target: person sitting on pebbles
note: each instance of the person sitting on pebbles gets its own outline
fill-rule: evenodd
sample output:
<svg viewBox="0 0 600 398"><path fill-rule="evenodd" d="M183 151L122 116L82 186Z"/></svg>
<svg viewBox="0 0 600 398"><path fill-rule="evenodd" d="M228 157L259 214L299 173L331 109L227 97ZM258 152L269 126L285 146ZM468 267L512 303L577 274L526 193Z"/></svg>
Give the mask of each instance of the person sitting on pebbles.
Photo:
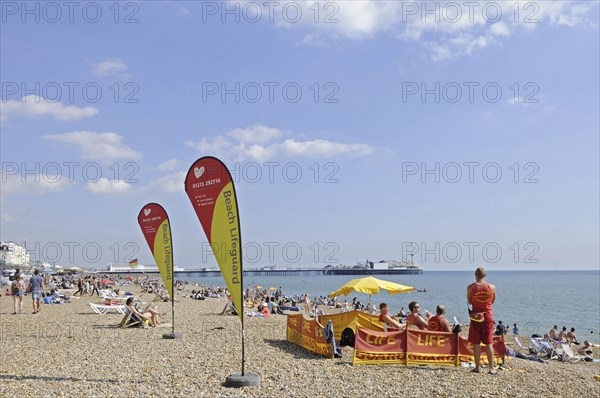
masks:
<svg viewBox="0 0 600 398"><path fill-rule="evenodd" d="M576 352L579 354L588 357L592 357L593 355L593 349L595 345L586 340L586 341L583 342L583 346Z"/></svg>
<svg viewBox="0 0 600 398"><path fill-rule="evenodd" d="M126 300L126 306L131 313L143 321L148 321L150 326L154 327L160 325L160 321L159 317L160 313L157 311L156 307L152 305L148 308L148 312L142 313L136 309L134 303L133 305L134 299L131 297Z"/></svg>

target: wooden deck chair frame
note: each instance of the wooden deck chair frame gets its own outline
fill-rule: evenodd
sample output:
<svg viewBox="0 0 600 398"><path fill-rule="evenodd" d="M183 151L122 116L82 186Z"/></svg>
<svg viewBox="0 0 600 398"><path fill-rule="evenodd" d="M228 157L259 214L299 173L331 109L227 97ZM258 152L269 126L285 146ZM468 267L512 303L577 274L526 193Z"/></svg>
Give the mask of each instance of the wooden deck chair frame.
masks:
<svg viewBox="0 0 600 398"><path fill-rule="evenodd" d="M562 343L561 346L563 352L562 359L564 361L572 362L579 361L583 361L585 360L585 356L583 356L574 352L572 348L568 344Z"/></svg>
<svg viewBox="0 0 600 398"><path fill-rule="evenodd" d="M121 328L127 328L140 326L144 329L148 327L148 326L145 320L141 320L137 318L137 315L134 320L133 313L129 311L127 311L123 318L118 326Z"/></svg>
<svg viewBox="0 0 600 398"><path fill-rule="evenodd" d="M221 315L237 315L237 312L233 303L231 300L228 300L224 308L220 314Z"/></svg>

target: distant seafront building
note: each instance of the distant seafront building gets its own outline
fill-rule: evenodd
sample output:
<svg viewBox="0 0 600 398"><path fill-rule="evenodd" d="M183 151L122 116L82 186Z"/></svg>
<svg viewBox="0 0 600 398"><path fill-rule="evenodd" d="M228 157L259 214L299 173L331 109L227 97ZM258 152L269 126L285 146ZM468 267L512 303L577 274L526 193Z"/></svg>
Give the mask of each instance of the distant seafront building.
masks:
<svg viewBox="0 0 600 398"><path fill-rule="evenodd" d="M138 264L134 266L131 266L127 264L123 265L116 265L110 262L107 267L107 272L117 273L122 272L120 273L141 272L139 273L148 272L152 273L155 272L159 272L158 266L154 265L151 266L147 265Z"/></svg>
<svg viewBox="0 0 600 398"><path fill-rule="evenodd" d="M4 268L16 268L29 270L30 266L30 255L26 248L26 243L20 245L11 241L6 242L0 242L0 265Z"/></svg>

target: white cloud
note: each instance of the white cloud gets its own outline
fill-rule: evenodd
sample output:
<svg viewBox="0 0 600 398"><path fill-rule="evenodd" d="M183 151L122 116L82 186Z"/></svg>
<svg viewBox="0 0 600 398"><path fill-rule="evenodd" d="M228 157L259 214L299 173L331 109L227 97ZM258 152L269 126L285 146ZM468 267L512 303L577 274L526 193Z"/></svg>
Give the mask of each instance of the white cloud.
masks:
<svg viewBox="0 0 600 398"><path fill-rule="evenodd" d="M122 194L131 192L132 188L132 184L126 182L121 180L110 180L102 176L98 181L92 182L88 182L86 187L89 192L96 194Z"/></svg>
<svg viewBox="0 0 600 398"><path fill-rule="evenodd" d="M52 102L36 95L28 95L19 100L11 100L4 102L0 102L0 121L5 122L12 116L39 117L44 116L50 116L57 120L76 120L95 115L98 113L98 109L90 106L87 107L67 106L60 102Z"/></svg>
<svg viewBox="0 0 600 398"><path fill-rule="evenodd" d="M121 80L125 80L131 77L129 70L126 64L120 59L110 59L93 65L92 73L98 77L115 77Z"/></svg>
<svg viewBox="0 0 600 398"><path fill-rule="evenodd" d="M510 35L510 31L506 24L502 22L498 22L491 25L490 29L490 33L494 35L495 36L508 36Z"/></svg>
<svg viewBox="0 0 600 398"><path fill-rule="evenodd" d="M142 154L134 150L123 143L123 137L118 134L110 132L101 133L85 131L77 131L68 133L42 136L43 138L61 143L76 146L81 151L81 155L84 159L95 160L102 162L109 162L117 160L137 160L141 158Z"/></svg>
<svg viewBox="0 0 600 398"><path fill-rule="evenodd" d="M281 136L282 132L274 128L258 124L254 124L245 128L239 128L232 131L228 133L228 135L235 138L239 141L243 143L252 144L263 144Z"/></svg>
<svg viewBox="0 0 600 398"><path fill-rule="evenodd" d="M162 171L172 171L176 169L181 165L181 161L173 158L161 163L155 167L154 168L155 170Z"/></svg>
<svg viewBox="0 0 600 398"><path fill-rule="evenodd" d="M168 193L180 192L184 192L184 183L186 175L186 172L180 171L163 176L158 178L150 184L150 188L162 191Z"/></svg>
<svg viewBox="0 0 600 398"><path fill-rule="evenodd" d="M374 153L374 148L366 144L348 144L331 142L326 140L296 141L293 139L289 139L284 141L281 145L282 150L286 153L293 156L327 157L344 154L364 156L365 155L369 155Z"/></svg>
<svg viewBox="0 0 600 398"><path fill-rule="evenodd" d="M441 60L483 49L500 42L491 38L504 39L521 31L535 29L541 24L553 26L587 26L597 28L592 9L598 3L581 1L545 1L541 2L484 0L476 2L374 1L361 0L355 1L332 2L328 0L317 0L309 2L279 1L272 14L276 19L276 26L290 30L302 30L300 43L322 47L326 45L326 41L368 39L380 34L386 34L422 45L430 51L430 56L435 60ZM267 6L263 5L262 18L266 19L271 15ZM469 36L469 41L453 41L456 37L463 35ZM301 7L301 19L295 20L297 7Z"/></svg>
<svg viewBox="0 0 600 398"><path fill-rule="evenodd" d="M31 194L41 194L59 192L63 191L68 187L74 184L74 182L70 182L67 176L60 175L39 173L33 174L25 174L21 172L14 173L7 173L3 170L1 177L1 194L16 194L20 193Z"/></svg>
<svg viewBox="0 0 600 398"><path fill-rule="evenodd" d="M278 142L271 142L278 138L288 135L274 128L260 125L252 125L245 128L239 128L210 139L204 137L199 141L185 141L186 145L195 149L204 154L212 154L225 157L237 161L247 160L259 162L265 162L278 156L293 157L327 157L339 155L351 155L362 156L369 155L375 152L375 148L366 144L356 144L338 143L325 140L314 140L300 141L293 138Z"/></svg>

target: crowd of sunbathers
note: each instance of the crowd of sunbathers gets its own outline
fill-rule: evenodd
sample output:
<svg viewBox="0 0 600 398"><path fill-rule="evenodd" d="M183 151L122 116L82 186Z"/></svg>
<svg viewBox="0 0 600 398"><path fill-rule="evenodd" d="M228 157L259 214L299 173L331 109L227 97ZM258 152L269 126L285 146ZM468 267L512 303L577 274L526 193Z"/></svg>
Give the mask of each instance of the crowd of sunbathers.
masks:
<svg viewBox="0 0 600 398"><path fill-rule="evenodd" d="M215 287L208 285L203 284L198 286L198 288L191 291L189 298L197 300L204 300L207 298L220 298L227 293L226 289L219 287ZM187 297L187 295L183 293L183 297Z"/></svg>

